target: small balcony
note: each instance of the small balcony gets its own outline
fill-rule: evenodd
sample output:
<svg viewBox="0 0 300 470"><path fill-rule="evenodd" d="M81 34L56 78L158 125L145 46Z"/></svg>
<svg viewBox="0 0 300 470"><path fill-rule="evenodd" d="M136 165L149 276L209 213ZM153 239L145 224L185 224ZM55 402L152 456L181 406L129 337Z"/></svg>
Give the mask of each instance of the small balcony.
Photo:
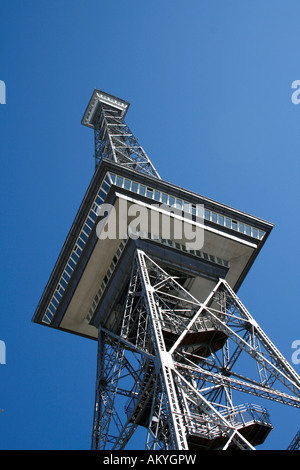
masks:
<svg viewBox="0 0 300 470"><path fill-rule="evenodd" d="M228 410L227 408L219 413L254 447L262 444L273 427L270 421L269 415L266 409L254 404L243 404ZM189 449L221 449L226 443L228 438L214 422L207 416L191 415L187 423L187 429ZM232 449L237 448L236 444L233 441L228 448Z"/></svg>

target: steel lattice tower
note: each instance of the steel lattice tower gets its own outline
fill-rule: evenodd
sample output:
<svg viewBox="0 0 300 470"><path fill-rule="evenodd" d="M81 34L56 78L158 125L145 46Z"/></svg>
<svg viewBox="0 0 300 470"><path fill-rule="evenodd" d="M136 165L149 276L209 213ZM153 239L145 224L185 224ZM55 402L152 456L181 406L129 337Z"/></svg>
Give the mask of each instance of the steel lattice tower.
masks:
<svg viewBox="0 0 300 470"><path fill-rule="evenodd" d="M264 441L272 427L268 412L260 403L266 400L300 408L300 378L251 315L238 297L237 292L272 229L273 224L162 180L124 120L130 103L95 89L81 122L95 131L95 172L34 315L33 321L90 338L98 342L98 352L92 449L124 449L138 429L144 428L144 448L157 450L226 449L253 449Z"/></svg>

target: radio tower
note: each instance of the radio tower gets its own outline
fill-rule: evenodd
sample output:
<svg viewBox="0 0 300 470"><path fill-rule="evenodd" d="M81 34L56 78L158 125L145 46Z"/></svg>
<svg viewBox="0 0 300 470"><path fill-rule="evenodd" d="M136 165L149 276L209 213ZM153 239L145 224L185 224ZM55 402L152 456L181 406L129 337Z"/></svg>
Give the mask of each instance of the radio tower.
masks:
<svg viewBox="0 0 300 470"><path fill-rule="evenodd" d="M98 356L92 441L92 449L124 449L138 429L144 429L144 443L135 446L151 450L253 449L264 441L272 428L268 412L260 402L271 401L300 408L300 378L251 315L238 297L237 292L273 227L270 223L162 180L124 120L130 103L95 89L82 119L82 124L94 130L95 142L95 172L34 315L34 322L90 338L98 342ZM199 186L204 175L199 171Z"/></svg>

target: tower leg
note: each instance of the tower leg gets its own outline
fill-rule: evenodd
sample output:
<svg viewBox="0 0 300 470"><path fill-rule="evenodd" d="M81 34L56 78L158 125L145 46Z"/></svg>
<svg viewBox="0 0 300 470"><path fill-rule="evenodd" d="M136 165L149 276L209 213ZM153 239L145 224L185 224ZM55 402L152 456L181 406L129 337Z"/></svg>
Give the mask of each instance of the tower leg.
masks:
<svg viewBox="0 0 300 470"><path fill-rule="evenodd" d="M147 429L146 449L183 450L202 448L228 448L251 449L263 441L272 428L266 410L257 405L234 405L235 393L242 392L258 397L300 407L300 378L269 339L224 280L220 280L203 304L198 301L173 278L142 251L137 249L121 320L112 332L100 326L95 410L92 449L123 449L139 425ZM245 354L255 366L257 376L245 376L243 365L239 369L239 364ZM289 394L273 387L276 380L288 390Z"/></svg>

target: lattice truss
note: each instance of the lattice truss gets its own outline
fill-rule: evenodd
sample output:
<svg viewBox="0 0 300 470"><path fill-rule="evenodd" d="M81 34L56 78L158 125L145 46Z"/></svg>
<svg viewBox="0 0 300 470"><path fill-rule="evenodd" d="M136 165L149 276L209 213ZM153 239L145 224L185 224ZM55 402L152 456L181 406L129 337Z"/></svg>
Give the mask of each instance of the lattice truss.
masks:
<svg viewBox="0 0 300 470"><path fill-rule="evenodd" d="M123 449L138 427L143 426L146 434L145 448L155 450L209 448L231 448L252 449L271 428L267 411L259 405L235 405L236 396L242 396L238 392L300 408L300 378L255 321L225 280L220 280L205 302L201 304L183 288L175 278L169 275L142 251L137 250L127 295L112 332L100 327L99 336L98 367L92 449Z"/></svg>
<svg viewBox="0 0 300 470"><path fill-rule="evenodd" d="M287 450L300 450L300 428L297 433L294 437L292 441L288 447Z"/></svg>
<svg viewBox="0 0 300 470"><path fill-rule="evenodd" d="M94 125L95 147L95 163L97 167L102 158L108 159L123 166L160 178L149 158L125 122L121 111L104 103L100 103Z"/></svg>

